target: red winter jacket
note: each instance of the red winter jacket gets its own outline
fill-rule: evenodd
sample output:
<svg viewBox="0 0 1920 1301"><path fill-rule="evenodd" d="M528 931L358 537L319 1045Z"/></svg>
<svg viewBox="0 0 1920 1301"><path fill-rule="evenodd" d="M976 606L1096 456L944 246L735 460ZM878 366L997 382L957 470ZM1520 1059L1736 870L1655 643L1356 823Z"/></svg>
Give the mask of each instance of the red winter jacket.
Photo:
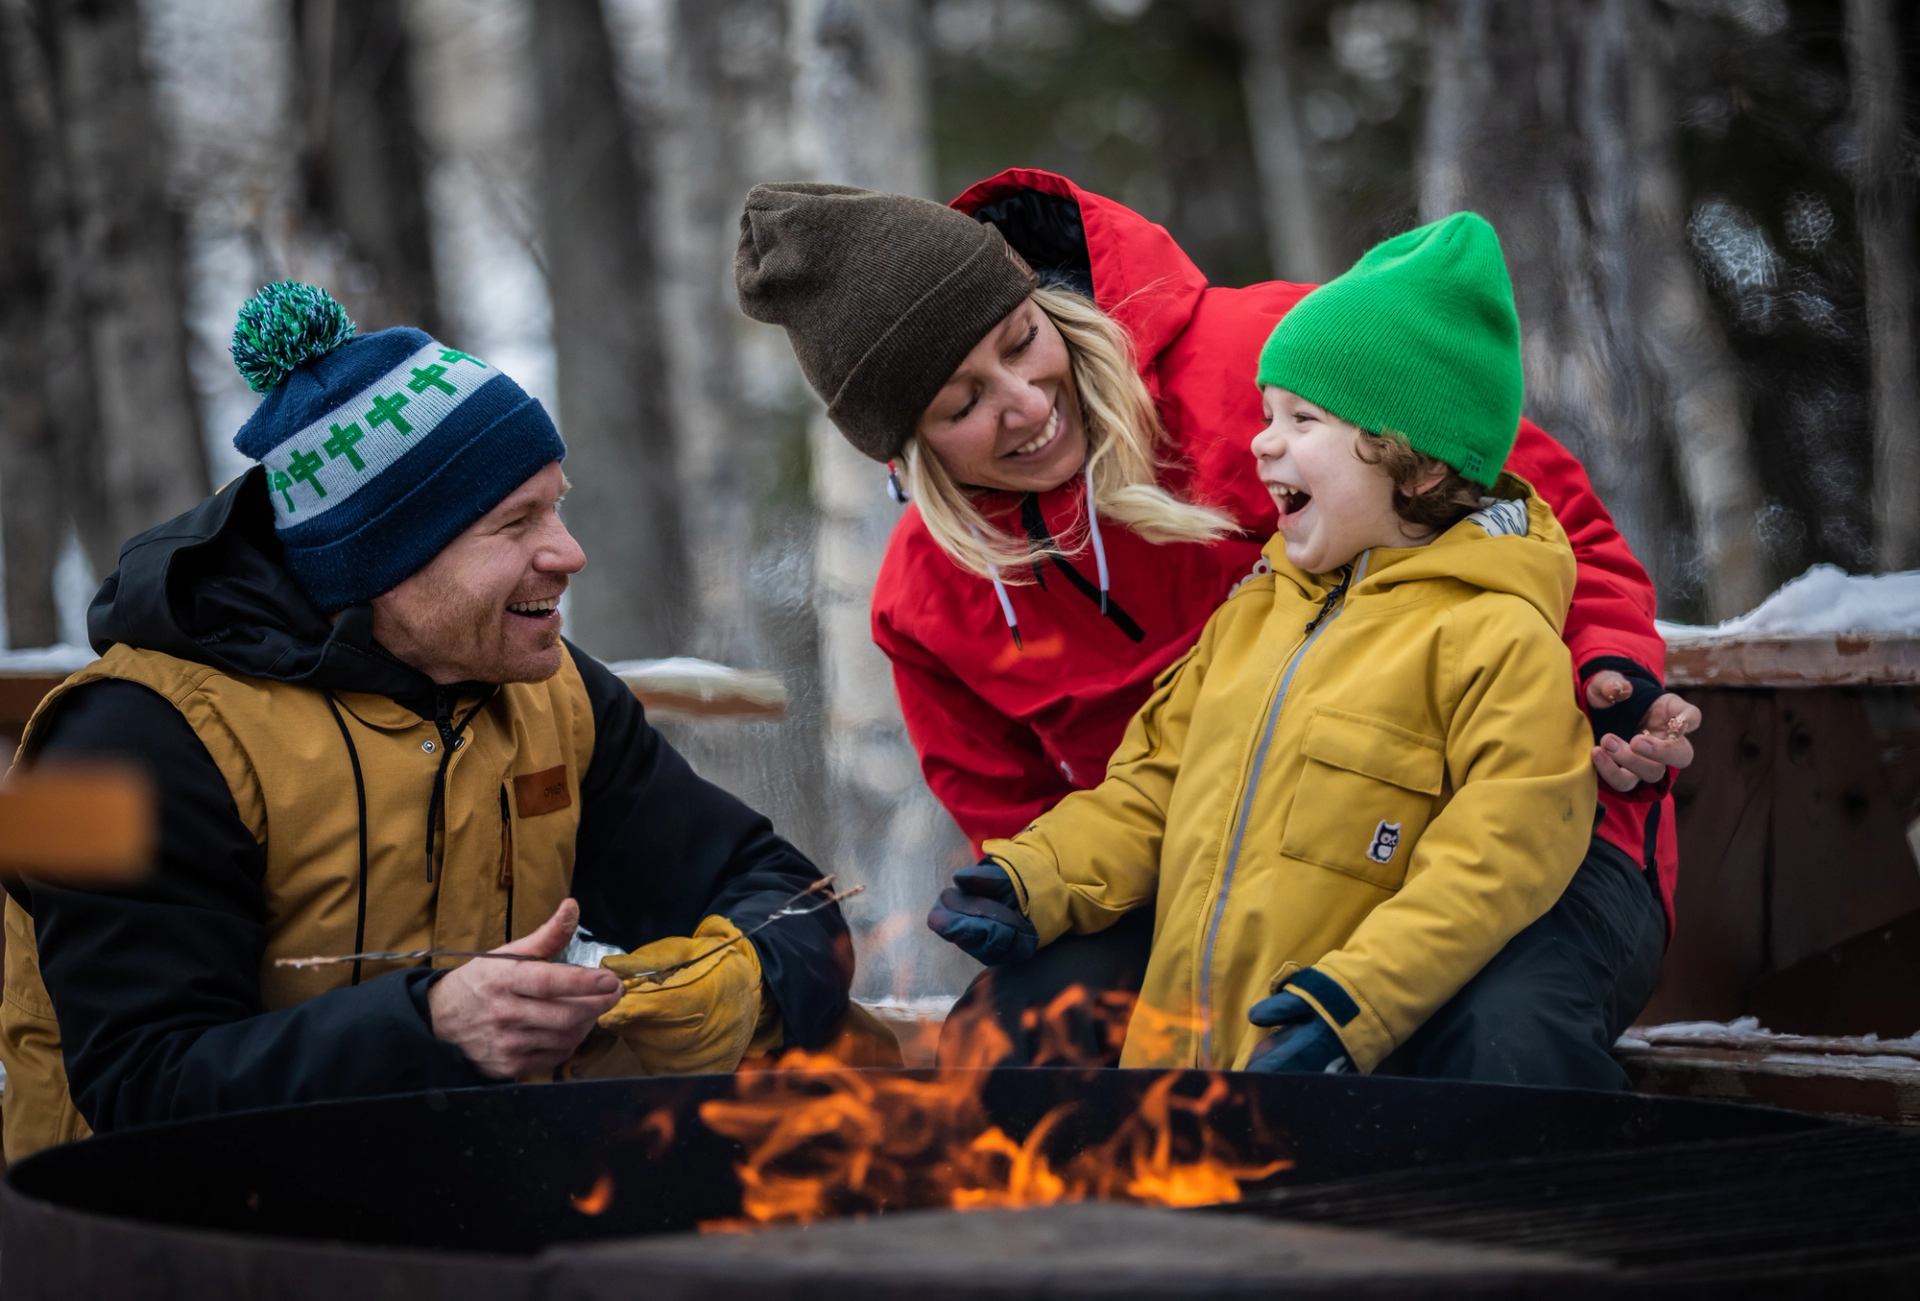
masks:
<svg viewBox="0 0 1920 1301"><path fill-rule="evenodd" d="M1263 424L1254 377L1257 355L1277 320L1314 286L1274 281L1239 289L1212 287L1164 228L1051 172L1013 168L966 190L951 206L993 222L1041 275L1073 282L1127 330L1169 437L1163 485L1184 497L1226 510L1245 532L1213 544L1151 544L1116 523L1103 525L1110 585L1107 613L1100 611L1090 555L1038 567L1034 584L1008 585L1022 635L1016 647L990 582L957 567L939 548L911 505L892 533L872 602L873 637L892 662L900 705L929 786L973 842L1013 835L1071 791L1097 785L1124 729L1160 672L1186 651L1233 584L1249 572L1276 526L1275 508L1253 473L1248 444ZM1600 657L1623 656L1661 680L1666 648L1654 628L1655 593L1572 454L1532 423L1523 421L1508 467L1535 486L1566 530L1578 560L1576 591L1564 634L1577 670ZM1669 917L1677 864L1671 796L1646 790L1620 796L1602 785L1600 835L1643 865L1654 861ZM1083 487L1077 479L1044 495L991 494L980 502L983 513L1017 535L1043 524L1056 538L1070 532L1083 515Z"/></svg>

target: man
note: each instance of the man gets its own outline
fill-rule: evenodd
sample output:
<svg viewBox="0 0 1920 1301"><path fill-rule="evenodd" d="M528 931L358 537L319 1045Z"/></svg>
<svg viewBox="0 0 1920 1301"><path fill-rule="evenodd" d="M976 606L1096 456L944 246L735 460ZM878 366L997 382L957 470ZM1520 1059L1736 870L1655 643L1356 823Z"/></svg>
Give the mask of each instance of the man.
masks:
<svg viewBox="0 0 1920 1301"><path fill-rule="evenodd" d="M99 894L28 883L9 891L0 1053L8 1073L4 1142L8 1159L97 1130L263 1105L578 1072L731 1070L747 1051L821 1044L846 1012L852 953L837 908L789 918L625 999L613 971L548 962L449 959L282 968L276 958L427 947L557 958L581 922L599 939L643 947L626 968L646 971L702 954L754 927L820 873L749 808L695 775L609 670L561 639L557 601L586 559L559 517L565 446L541 406L486 363L404 327L357 338L337 303L310 287L282 283L250 299L235 334L235 359L265 399L234 440L259 466L191 511L131 540L88 614L98 659L52 692L28 725L19 760L130 759L151 775L160 803L157 869L139 887ZM579 1052L602 1015L616 1029Z"/></svg>

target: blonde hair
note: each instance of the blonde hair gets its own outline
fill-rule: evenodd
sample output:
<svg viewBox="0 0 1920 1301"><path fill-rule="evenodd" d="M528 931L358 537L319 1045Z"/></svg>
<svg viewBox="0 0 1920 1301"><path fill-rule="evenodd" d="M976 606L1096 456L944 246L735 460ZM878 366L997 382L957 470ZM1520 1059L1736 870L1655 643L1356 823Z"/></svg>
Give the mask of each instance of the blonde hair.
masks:
<svg viewBox="0 0 1920 1301"><path fill-rule="evenodd" d="M1047 315L1064 339L1088 448L1083 472L1092 479L1094 508L1103 519L1127 526L1152 543L1211 542L1240 531L1225 513L1181 499L1158 485L1158 447L1165 434L1147 390L1135 367L1131 345L1122 328L1088 299L1067 291L1042 287L1032 291L1031 300ZM977 509L968 490L955 480L916 433L902 449L908 495L918 506L929 533L956 565L987 578L997 567L1005 583L1031 582L1031 567L1050 557L1072 555L1085 544L1088 523L1083 519L1049 546L996 529Z"/></svg>

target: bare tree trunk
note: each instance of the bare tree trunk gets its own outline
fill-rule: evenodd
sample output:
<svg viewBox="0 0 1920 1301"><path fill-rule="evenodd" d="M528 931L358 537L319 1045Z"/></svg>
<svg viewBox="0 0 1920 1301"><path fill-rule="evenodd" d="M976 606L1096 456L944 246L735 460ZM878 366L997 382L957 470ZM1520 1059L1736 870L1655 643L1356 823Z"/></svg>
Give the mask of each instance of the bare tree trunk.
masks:
<svg viewBox="0 0 1920 1301"><path fill-rule="evenodd" d="M1607 0L1594 6L1574 0L1456 0L1438 21L1422 190L1426 217L1464 206L1485 213L1500 232L1514 282L1522 327L1529 414L1581 457L1623 533L1668 597L1684 586L1686 551L1668 510L1661 474L1667 443L1658 375L1642 361L1643 301L1648 296L1646 234L1635 227L1636 177L1630 85L1636 0Z"/></svg>
<svg viewBox="0 0 1920 1301"><path fill-rule="evenodd" d="M698 618L691 649L730 664L775 669L786 684L789 706L786 719L743 741L738 723L724 724L725 740L689 730L675 740L699 766L767 812L784 836L826 861L833 846L823 732L819 636L813 598L814 516L809 475L804 385L782 333L747 320L737 309L732 269L742 197L754 182L792 176L792 71L787 0L675 0L669 101L675 114L665 135L662 186L670 195L665 280L673 329L668 335L681 449Z"/></svg>
<svg viewBox="0 0 1920 1301"><path fill-rule="evenodd" d="M386 0L294 0L292 14L296 133L299 140L301 209L311 234L340 245L330 260L344 263L337 279L363 331L406 323L438 335L441 325L433 266L421 142L414 112L410 50L401 7Z"/></svg>
<svg viewBox="0 0 1920 1301"><path fill-rule="evenodd" d="M965 842L926 789L898 713L887 663L870 639L869 608L878 566L899 508L884 493L884 472L852 450L823 416L815 419L811 440L815 500L820 512L815 578L825 680L824 700L836 838L835 867L868 886L881 917L907 918L916 941L925 934L916 922L949 866L965 857ZM806 173L817 179L925 196L931 191L925 15L919 4L880 0L795 0L799 120ZM878 950L870 941L862 953L861 992L956 992L971 966L945 945L913 942Z"/></svg>
<svg viewBox="0 0 1920 1301"><path fill-rule="evenodd" d="M167 189L167 151L143 58L138 0L39 0L43 30L53 43L52 82L76 224L72 259L96 399L101 447L97 484L110 534L123 539L189 507L209 490L207 461L187 367L179 221ZM111 567L90 547L96 569Z"/></svg>
<svg viewBox="0 0 1920 1301"><path fill-rule="evenodd" d="M10 646L43 646L58 640L58 617L52 575L67 528L58 457L47 407L42 324L53 304L53 282L40 229L50 215L40 203L48 189L41 175L50 165L50 115L45 104L33 104L27 71L28 42L14 7L0 8L0 560L4 569L7 640Z"/></svg>
<svg viewBox="0 0 1920 1301"><path fill-rule="evenodd" d="M1477 126L1491 92L1488 82L1491 72L1487 62L1491 0L1453 0L1444 15L1435 17L1431 25L1431 75L1420 154L1420 211L1427 221L1468 206L1470 154L1476 142Z"/></svg>
<svg viewBox="0 0 1920 1301"><path fill-rule="evenodd" d="M1852 67L1855 128L1859 143L1857 201L1865 254L1865 278L1870 339L1873 435L1873 533L1878 565L1889 571L1920 566L1920 380L1915 361L1915 199L1902 128L1905 89L1900 34L1889 0L1848 0L1846 13L1849 57Z"/></svg>
<svg viewBox="0 0 1920 1301"><path fill-rule="evenodd" d="M671 103L675 114L664 152L663 187L671 191L670 256L664 274L677 327L668 338L683 438L681 462L690 535L703 540L695 555L700 633L706 653L736 663L754 647L757 606L747 577L757 516L777 493L782 441L794 422L751 398L742 382L744 360L732 276L741 200L750 185L768 176L759 170L760 158L789 151L764 147L765 134L781 137L791 93L785 0L676 0L673 9Z"/></svg>
<svg viewBox="0 0 1920 1301"><path fill-rule="evenodd" d="M1232 15L1243 45L1242 87L1249 121L1249 134L1260 183L1269 251L1275 272L1284 279L1320 283L1335 272L1321 219L1322 206L1311 176L1293 87L1297 70L1291 15L1287 7L1268 0L1232 0Z"/></svg>
<svg viewBox="0 0 1920 1301"><path fill-rule="evenodd" d="M534 16L529 33L537 102L536 145L540 168L538 201L552 307L560 424L575 458L568 520L588 555L590 568L573 589L571 616L582 640L607 658L667 655L679 648L686 633L689 588L673 419L661 326L653 236L650 151L636 148L618 86L612 47L599 0L548 0Z"/></svg>
<svg viewBox="0 0 1920 1301"><path fill-rule="evenodd" d="M1687 248L1684 186L1675 148L1676 114L1671 92L1680 53L1671 26L1641 11L1632 37L1632 169L1638 174L1637 236L1632 255L1643 293L1644 356L1660 378L1667 406L1665 423L1672 442L1667 462L1675 468L1693 521L1707 619L1718 621L1753 608L1773 586L1754 524L1765 504L1754 461L1751 425L1738 364Z"/></svg>

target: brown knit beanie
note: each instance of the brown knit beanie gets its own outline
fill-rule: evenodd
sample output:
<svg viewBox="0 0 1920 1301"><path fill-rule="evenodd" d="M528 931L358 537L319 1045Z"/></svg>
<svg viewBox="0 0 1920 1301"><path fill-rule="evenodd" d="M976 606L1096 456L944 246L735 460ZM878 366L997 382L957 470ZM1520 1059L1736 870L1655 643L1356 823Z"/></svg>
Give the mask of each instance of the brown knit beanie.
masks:
<svg viewBox="0 0 1920 1301"><path fill-rule="evenodd" d="M802 369L836 426L859 451L880 462L897 456L928 404L971 349L1028 295L1036 282L1033 273L993 227L928 200L831 184L789 182L755 185L745 200L734 274L742 310L753 319L783 325Z"/></svg>

